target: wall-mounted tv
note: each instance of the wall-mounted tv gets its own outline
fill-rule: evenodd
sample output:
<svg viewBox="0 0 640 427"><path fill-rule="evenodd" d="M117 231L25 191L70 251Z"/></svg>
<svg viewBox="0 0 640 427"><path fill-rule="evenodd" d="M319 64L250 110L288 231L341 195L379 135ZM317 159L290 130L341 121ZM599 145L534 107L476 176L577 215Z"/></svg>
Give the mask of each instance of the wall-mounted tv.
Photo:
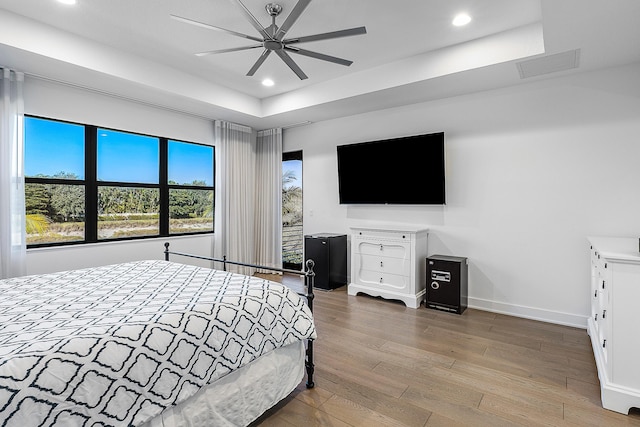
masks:
<svg viewBox="0 0 640 427"><path fill-rule="evenodd" d="M441 205L445 204L445 164L444 133L440 132L337 146L339 193L339 204L370 204Z"/></svg>

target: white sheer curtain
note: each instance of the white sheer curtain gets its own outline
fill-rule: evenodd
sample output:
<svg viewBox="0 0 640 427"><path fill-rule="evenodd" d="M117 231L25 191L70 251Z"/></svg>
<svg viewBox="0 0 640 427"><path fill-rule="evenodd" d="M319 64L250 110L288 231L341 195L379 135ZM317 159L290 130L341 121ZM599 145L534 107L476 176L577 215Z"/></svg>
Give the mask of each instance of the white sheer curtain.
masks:
<svg viewBox="0 0 640 427"><path fill-rule="evenodd" d="M0 80L0 278L14 277L26 274L26 248L24 186L23 131L23 122L24 104L22 90L24 74L5 68L0 68L1 73Z"/></svg>
<svg viewBox="0 0 640 427"><path fill-rule="evenodd" d="M255 229L256 262L261 265L278 268L282 268L282 222L281 218L282 212L282 128L258 131L257 137L256 158L256 206Z"/></svg>
<svg viewBox="0 0 640 427"><path fill-rule="evenodd" d="M219 257L226 255L229 260L251 263L255 263L254 254L254 206L255 168L256 164L255 145L251 128L237 124L221 121L215 121L214 126L217 163L216 161L215 206L215 237L214 256ZM244 268L229 268L229 270L249 275L254 273L254 269Z"/></svg>

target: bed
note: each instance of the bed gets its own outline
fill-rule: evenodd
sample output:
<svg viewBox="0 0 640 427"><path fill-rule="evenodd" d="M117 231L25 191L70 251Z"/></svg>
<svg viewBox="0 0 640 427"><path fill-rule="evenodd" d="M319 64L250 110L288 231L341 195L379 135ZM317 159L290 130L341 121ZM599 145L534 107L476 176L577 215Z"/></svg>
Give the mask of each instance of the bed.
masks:
<svg viewBox="0 0 640 427"><path fill-rule="evenodd" d="M198 267L169 260L169 255L190 256L171 251L165 243L165 259L131 262L92 268L0 280L0 426L143 426L147 427L248 425L268 409L293 391L307 374L307 387L313 387L313 340L317 337L312 315L313 289L313 262L307 262L307 271L276 270L304 275L307 290L299 294L284 285L260 278L226 271L229 264L260 267L221 259L223 269Z"/></svg>

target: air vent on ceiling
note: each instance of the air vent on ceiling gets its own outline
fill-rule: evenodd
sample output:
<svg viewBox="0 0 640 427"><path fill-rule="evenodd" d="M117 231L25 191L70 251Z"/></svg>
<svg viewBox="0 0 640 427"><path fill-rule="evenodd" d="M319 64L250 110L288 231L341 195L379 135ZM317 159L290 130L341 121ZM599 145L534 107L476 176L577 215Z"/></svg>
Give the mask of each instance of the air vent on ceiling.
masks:
<svg viewBox="0 0 640 427"><path fill-rule="evenodd" d="M299 122L287 125L281 127L283 130L297 127L304 126L308 125L312 123L311 121L301 121L303 122Z"/></svg>
<svg viewBox="0 0 640 427"><path fill-rule="evenodd" d="M568 51L532 59L516 63L521 79L533 77L545 74L568 70L579 67L580 48Z"/></svg>

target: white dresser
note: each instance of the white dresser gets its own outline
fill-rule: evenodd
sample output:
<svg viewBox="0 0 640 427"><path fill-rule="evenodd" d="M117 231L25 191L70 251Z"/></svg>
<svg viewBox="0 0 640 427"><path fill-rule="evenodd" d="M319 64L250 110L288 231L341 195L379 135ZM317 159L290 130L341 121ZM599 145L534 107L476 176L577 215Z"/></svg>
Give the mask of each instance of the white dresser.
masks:
<svg viewBox="0 0 640 427"><path fill-rule="evenodd" d="M418 308L425 297L427 244L428 229L405 227L382 228L378 227L352 227L351 242L351 281L348 286L348 295L355 295L359 293L402 301L407 307Z"/></svg>
<svg viewBox="0 0 640 427"><path fill-rule="evenodd" d="M640 256L638 238L622 238L590 237L591 263L591 314L588 320L588 333L591 339L601 387L601 400L604 408L625 414L633 407L640 407L640 330L638 325L640 296Z"/></svg>

